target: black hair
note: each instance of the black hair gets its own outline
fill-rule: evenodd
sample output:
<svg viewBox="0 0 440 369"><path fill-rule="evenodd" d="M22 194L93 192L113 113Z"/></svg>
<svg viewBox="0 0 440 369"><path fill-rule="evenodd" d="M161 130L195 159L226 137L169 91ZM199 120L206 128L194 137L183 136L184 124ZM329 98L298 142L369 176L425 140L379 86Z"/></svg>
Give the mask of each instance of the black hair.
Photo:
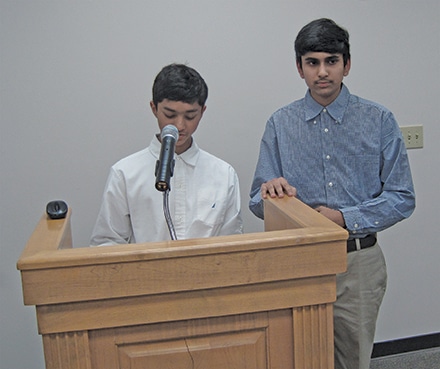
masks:
<svg viewBox="0 0 440 369"><path fill-rule="evenodd" d="M301 67L301 57L310 52L324 52L334 54L343 54L344 67L351 58L350 53L349 34L347 30L336 24L332 19L322 18L313 21L304 26L297 35L295 42L296 61Z"/></svg>
<svg viewBox="0 0 440 369"><path fill-rule="evenodd" d="M166 99L173 101L179 101L192 104L196 102L203 107L207 99L208 93L208 88L204 80L196 70L186 65L173 63L165 67L159 72L154 81L152 89L153 102L157 108L158 103Z"/></svg>

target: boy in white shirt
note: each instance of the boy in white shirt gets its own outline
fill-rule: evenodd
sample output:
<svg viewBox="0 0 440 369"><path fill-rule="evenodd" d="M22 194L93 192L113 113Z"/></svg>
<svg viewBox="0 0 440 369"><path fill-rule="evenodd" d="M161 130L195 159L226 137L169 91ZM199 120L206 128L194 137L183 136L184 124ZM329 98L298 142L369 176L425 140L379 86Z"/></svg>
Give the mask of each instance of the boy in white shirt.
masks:
<svg viewBox="0 0 440 369"><path fill-rule="evenodd" d="M199 148L192 136L196 130L205 110L208 91L206 83L197 71L185 65L179 64L172 64L163 68L156 77L153 86L153 99L150 106L161 130L168 125L173 125L179 130L179 136L175 146L175 162L174 173L171 179L169 197L170 211L177 239L199 238L242 233L243 229L240 211L240 194L238 177L231 165ZM91 245L105 245L129 243L139 243L169 240L170 235L163 211L163 193L155 189L155 167L161 151L160 135L155 135L148 147L117 162L111 169L104 192L101 208L92 234Z"/></svg>

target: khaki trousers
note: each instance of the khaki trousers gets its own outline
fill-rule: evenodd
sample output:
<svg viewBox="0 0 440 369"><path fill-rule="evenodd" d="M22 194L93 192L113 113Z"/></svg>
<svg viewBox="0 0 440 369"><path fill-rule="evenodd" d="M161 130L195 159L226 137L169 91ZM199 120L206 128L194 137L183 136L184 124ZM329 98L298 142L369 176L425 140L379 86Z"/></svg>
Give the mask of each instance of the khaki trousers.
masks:
<svg viewBox="0 0 440 369"><path fill-rule="evenodd" d="M335 361L335 369L369 369L371 354L373 346L377 316L386 289L387 277L385 260L380 246L376 243L373 247L348 253L347 258L347 272L337 276L337 300L334 306Z"/></svg>

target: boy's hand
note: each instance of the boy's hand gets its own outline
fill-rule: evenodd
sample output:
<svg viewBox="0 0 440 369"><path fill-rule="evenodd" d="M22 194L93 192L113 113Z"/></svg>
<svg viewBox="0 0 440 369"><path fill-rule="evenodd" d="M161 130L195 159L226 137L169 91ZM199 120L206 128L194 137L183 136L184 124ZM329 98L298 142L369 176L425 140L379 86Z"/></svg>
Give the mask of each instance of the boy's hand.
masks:
<svg viewBox="0 0 440 369"><path fill-rule="evenodd" d="M327 218L331 220L337 224L342 227L345 227L345 221L341 211L333 209L323 206L318 206L315 210L326 217Z"/></svg>
<svg viewBox="0 0 440 369"><path fill-rule="evenodd" d="M278 198L283 198L286 193L289 197L296 196L297 193L296 188L290 185L284 177L278 177L280 178L275 178L269 181L262 184L260 190L261 196L264 200L269 196L272 198L280 197Z"/></svg>

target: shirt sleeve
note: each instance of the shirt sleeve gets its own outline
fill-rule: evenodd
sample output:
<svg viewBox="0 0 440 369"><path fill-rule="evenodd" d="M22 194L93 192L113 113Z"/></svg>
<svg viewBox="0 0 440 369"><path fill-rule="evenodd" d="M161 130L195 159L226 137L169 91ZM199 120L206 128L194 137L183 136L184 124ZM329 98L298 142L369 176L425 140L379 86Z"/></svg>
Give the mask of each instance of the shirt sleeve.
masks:
<svg viewBox="0 0 440 369"><path fill-rule="evenodd" d="M239 234L243 233L243 223L241 215L241 200L240 193L239 180L237 175L234 169L231 166L229 169L229 180L228 203L223 224L219 232L219 235L224 235Z"/></svg>
<svg viewBox="0 0 440 369"><path fill-rule="evenodd" d="M414 210L415 206L415 195L407 152L405 146L402 135L393 115L389 112L384 119L382 131L381 163L381 170L380 177L382 185L382 191L375 197L360 203L354 206L339 209L343 214L347 229L352 234L366 234L379 232L410 216Z"/></svg>
<svg viewBox="0 0 440 369"><path fill-rule="evenodd" d="M126 196L126 188L124 178L112 167L105 188L99 213L92 233L91 242L91 246L98 246L118 244L125 244L130 242L132 235L132 230Z"/></svg>
<svg viewBox="0 0 440 369"><path fill-rule="evenodd" d="M278 142L274 127L272 118L267 122L260 146L260 151L258 160L252 184L251 186L249 208L259 218L264 219L264 204L260 192L260 188L262 184L274 178L277 178L283 176L279 151Z"/></svg>

